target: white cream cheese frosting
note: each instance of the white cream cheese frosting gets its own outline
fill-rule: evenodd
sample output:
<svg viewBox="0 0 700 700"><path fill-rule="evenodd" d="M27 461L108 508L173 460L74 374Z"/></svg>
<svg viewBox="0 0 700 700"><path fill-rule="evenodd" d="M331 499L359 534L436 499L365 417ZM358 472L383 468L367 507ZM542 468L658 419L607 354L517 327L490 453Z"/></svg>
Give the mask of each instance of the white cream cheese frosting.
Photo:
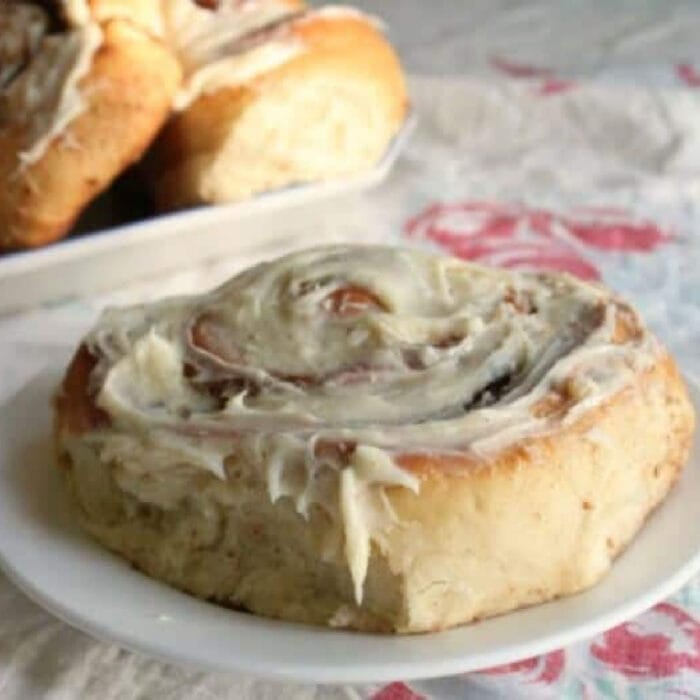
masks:
<svg viewBox="0 0 700 700"><path fill-rule="evenodd" d="M5 6L0 12L0 90L18 74L31 59L36 52L48 26L48 17L39 7L28 5Z"/></svg>
<svg viewBox="0 0 700 700"><path fill-rule="evenodd" d="M127 20L161 40L176 54L183 68L184 82L174 99L174 110L183 110L201 96L220 89L243 84L286 63L304 51L304 45L291 30L295 22L307 21L316 16L332 19L350 16L374 20L351 8L333 6L316 10L300 10L281 0L221 0L211 9L198 5L194 0L145 0L140 6L121 0L103 0L94 8L85 0L62 0L57 4L65 23L64 31L49 33L46 13L30 2L19 2L0 7L0 73L0 125L13 122L24 126L25 143L19 158L22 164L29 165L39 161L56 137L65 135L70 124L88 108L80 83L89 72L96 54L103 42L103 23L112 19Z"/></svg>
<svg viewBox="0 0 700 700"><path fill-rule="evenodd" d="M64 133L70 124L88 108L79 84L90 70L94 55L102 44L103 36L101 28L97 25L88 25L58 38L52 37L45 39L32 67L10 87L10 102L27 124L27 145L20 155L21 162L26 165L37 162L44 154L53 140Z"/></svg>
<svg viewBox="0 0 700 700"><path fill-rule="evenodd" d="M360 602L371 549L384 528L397 526L386 497L386 488L420 489L420 477L401 466L401 456L420 454L490 456L530 436L548 433L581 417L636 377L656 357L658 346L631 309L601 288L565 275L507 272L407 249L337 246L303 251L245 271L211 293L107 312L84 342L98 362L93 374L98 406L108 415L108 425L90 435L105 457L122 454L124 464L160 483L159 503L166 503L169 474L186 464L224 481L232 458L254 468L266 480L270 500L288 498L304 518L316 506L342 527L344 555ZM561 411L540 410L553 397L561 398Z"/></svg>
<svg viewBox="0 0 700 700"><path fill-rule="evenodd" d="M23 146L18 158L22 165L30 165L40 160L53 140L66 132L67 127L88 107L79 85L91 68L94 56L103 42L102 28L97 24L86 20L87 4L74 1L65 3L67 26L63 32L49 33L49 18L40 8L30 3L9 3L0 10L0 43L7 32L17 32L22 26L26 36L31 36L30 46L25 49L23 62L8 81L0 81L0 102L2 106L0 128L20 127L23 135ZM11 27L5 28L6 21Z"/></svg>

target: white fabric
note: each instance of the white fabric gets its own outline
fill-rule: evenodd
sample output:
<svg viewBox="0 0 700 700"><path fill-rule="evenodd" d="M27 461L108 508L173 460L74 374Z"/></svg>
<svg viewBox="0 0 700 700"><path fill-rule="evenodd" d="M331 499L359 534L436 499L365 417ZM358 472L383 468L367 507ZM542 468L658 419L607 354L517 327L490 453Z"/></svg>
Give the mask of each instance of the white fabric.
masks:
<svg viewBox="0 0 700 700"><path fill-rule="evenodd" d="M412 89L420 123L414 138L389 181L372 194L338 203L337 217L353 221L337 235L351 239L371 231L377 240L397 241L406 219L434 200L516 199L555 209L575 204L616 204L646 214L680 233L664 255L631 263L623 256L590 254L607 280L636 301L651 324L663 334L688 372L700 375L700 248L695 232L700 221L700 92L679 84L674 63L699 58L700 5L691 2L655 3L559 3L552 0L529 2L386 0L378 2L359 3L389 19L409 66L423 72L462 74L460 80L415 80ZM236 676L202 673L166 665L91 639L42 612L0 575L0 697L7 699L138 698L201 699L220 698L303 699L366 698L376 689L285 686ZM0 320L0 404L6 401L49 362L57 347L74 346L103 305L124 303L210 287L253 260L237 258L116 291L101 297ZM556 66L556 78L576 80L578 88L542 98L540 77L514 79L493 68L494 55L533 65ZM423 683L420 690L436 697L454 697L451 683ZM318 242L328 241L318 221Z"/></svg>

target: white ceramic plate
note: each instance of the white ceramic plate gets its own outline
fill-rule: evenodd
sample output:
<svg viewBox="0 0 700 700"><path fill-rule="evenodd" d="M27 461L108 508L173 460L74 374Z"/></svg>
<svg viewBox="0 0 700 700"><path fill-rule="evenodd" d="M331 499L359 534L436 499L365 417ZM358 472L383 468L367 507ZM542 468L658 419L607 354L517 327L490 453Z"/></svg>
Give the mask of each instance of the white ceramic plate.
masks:
<svg viewBox="0 0 700 700"><path fill-rule="evenodd" d="M89 540L74 525L50 451L48 397L59 378L58 366L37 378L0 409L0 558L5 571L28 595L57 616L92 635L165 660L217 670L241 671L270 678L319 682L363 682L443 676L492 666L543 653L595 634L637 614L672 593L691 577L700 566L700 533L696 514L700 499L700 438L696 439L693 458L680 483L601 584L586 593L440 634L398 638L319 629L263 619L201 602L145 577ZM695 405L700 408L700 392L693 390Z"/></svg>
<svg viewBox="0 0 700 700"><path fill-rule="evenodd" d="M411 113L376 167L360 176L321 183L304 184L262 194L249 200L213 206L204 206L141 220L143 213L138 191L133 188L118 194L114 187L93 204L77 229L88 230L43 248L0 256L0 314L48 302L52 303L109 289L126 283L209 260L248 252L266 245L272 249L281 242L296 239L308 225L306 214L309 209L316 212L315 222L333 219L333 202L340 197L355 196L379 184L387 178L415 125L416 117Z"/></svg>

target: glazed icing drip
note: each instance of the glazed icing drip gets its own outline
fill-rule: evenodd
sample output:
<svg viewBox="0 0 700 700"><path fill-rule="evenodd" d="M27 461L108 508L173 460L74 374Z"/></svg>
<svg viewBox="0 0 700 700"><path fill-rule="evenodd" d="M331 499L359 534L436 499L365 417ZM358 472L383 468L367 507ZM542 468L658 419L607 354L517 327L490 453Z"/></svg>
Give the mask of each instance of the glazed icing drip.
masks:
<svg viewBox="0 0 700 700"><path fill-rule="evenodd" d="M393 518L393 514L385 499L384 486L400 486L419 493L419 482L417 477L399 468L387 453L375 447L364 445L358 445L353 452L348 466L341 471L340 480L340 510L342 515L345 538L345 553L354 586L355 599L360 605L363 595L363 585L366 577L370 556L372 533L385 527Z"/></svg>
<svg viewBox="0 0 700 700"><path fill-rule="evenodd" d="M109 312L86 341L102 361L99 406L110 414L112 425L99 439L141 430L153 445L153 434L177 435L182 444L210 444L206 468L225 479L224 458L233 451L248 465L265 466L270 499L290 498L304 517L317 505L343 525L346 557L359 603L374 536L394 523L384 492L386 488L419 489L419 477L401 468L399 456L422 453L491 456L530 436L544 434L581 417L632 380L657 355L657 341L642 328L634 312L600 288L565 275L507 272L405 249L339 246L305 251L249 269L207 295L168 301L151 306ZM211 444L220 446L221 466L212 466Z"/></svg>

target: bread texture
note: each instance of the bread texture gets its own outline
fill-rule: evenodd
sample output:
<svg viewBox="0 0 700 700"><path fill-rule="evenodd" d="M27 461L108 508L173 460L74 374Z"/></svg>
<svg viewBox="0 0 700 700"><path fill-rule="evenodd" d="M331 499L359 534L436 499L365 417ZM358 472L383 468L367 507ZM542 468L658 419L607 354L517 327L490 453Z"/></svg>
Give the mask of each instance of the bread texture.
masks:
<svg viewBox="0 0 700 700"><path fill-rule="evenodd" d="M0 177L4 184L0 196L0 248L9 249L39 246L63 238L88 203L146 151L170 113L172 101L181 81L181 69L175 57L140 21L137 14L133 20L126 18L129 3L121 2L118 16L100 23L92 19L85 25L67 29L63 38L55 34L37 48L33 58L6 87L0 134ZM61 87L46 84L47 66L52 61L50 51L60 51L60 41L76 43L76 61L84 60L84 72L75 88L73 115L53 134L48 131L54 126L47 122L46 133L35 133L37 119L50 122L53 105L39 103L28 107L25 99L18 99L34 90L56 92ZM47 142L28 157L28 153L43 139ZM65 81L72 67L66 64L67 73L57 78ZM93 42L94 53L80 45ZM96 8L108 16L107 9L98 3Z"/></svg>
<svg viewBox="0 0 700 700"><path fill-rule="evenodd" d="M283 53L287 45L292 55L280 64L237 84L205 92L172 118L156 144L152 173L156 186L156 199L162 210L203 203L218 203L244 199L261 192L303 183L347 177L369 170L380 160L405 119L408 104L403 74L394 50L371 21L357 13L310 13L288 19L286 26L269 39L268 46L276 44Z"/></svg>
<svg viewBox="0 0 700 700"><path fill-rule="evenodd" d="M598 582L676 482L689 455L695 417L682 379L671 357L644 328L632 308L602 290L564 275L519 275L405 251L364 248L333 248L307 252L246 272L209 296L164 303L159 307L111 312L80 346L56 400L56 452L83 526L99 541L148 574L201 598L274 618L375 632L412 633L440 630L584 590ZM305 370L290 326L282 368L263 337L252 336L243 301L269 309L265 329L292 315L291 325L304 326L302 308L317 308L324 324L316 329L323 355L314 356L314 340L300 327L315 373ZM500 361L489 347L500 327L515 339L528 332L535 350L532 363L492 375ZM184 329L187 351L171 354L169 328ZM437 282L427 302L411 295L442 274L449 287ZM418 335L430 350L423 365L414 355ZM378 334L352 349L360 328ZM464 403L454 407L450 392L458 383ZM413 405L413 382L418 382L424 405ZM388 369L391 348L403 364ZM116 337L130 337L128 347L117 348ZM500 336L495 345L502 350L509 342ZM444 371L455 374L442 385ZM486 377L471 384L468 375Z"/></svg>

